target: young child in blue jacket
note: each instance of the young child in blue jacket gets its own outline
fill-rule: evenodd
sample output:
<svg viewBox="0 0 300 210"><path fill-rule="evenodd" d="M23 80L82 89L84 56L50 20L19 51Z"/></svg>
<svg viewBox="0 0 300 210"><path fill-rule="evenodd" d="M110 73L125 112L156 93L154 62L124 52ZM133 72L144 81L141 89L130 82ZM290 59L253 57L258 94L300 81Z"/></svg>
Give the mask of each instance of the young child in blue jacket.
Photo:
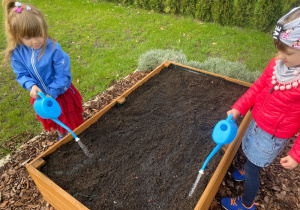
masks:
<svg viewBox="0 0 300 210"><path fill-rule="evenodd" d="M72 130L84 122L83 116L82 99L81 95L73 85L70 68L70 60L68 54L63 51L58 43L52 41L48 33L48 27L42 13L36 7L11 0L3 0L3 4L5 11L5 30L7 38L7 47L5 51L5 56L4 61L11 64L17 80L23 88L27 89L30 93L30 103L33 104L35 99L39 97L37 93L41 92L50 97L54 98L59 104L62 110L59 120ZM55 130L59 133L59 140L68 133L65 129L49 119L43 119L37 115L37 119L43 123L44 129L50 131Z"/></svg>

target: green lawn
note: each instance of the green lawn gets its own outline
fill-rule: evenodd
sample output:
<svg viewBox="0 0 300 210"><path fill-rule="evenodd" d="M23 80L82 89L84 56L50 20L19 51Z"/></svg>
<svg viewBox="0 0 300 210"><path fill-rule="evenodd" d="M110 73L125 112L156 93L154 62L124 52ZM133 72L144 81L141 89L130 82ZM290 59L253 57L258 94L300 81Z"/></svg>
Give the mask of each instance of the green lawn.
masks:
<svg viewBox="0 0 300 210"><path fill-rule="evenodd" d="M82 94L84 101L106 89L113 79L119 80L138 68L137 62L141 54L153 49L174 49L186 54L188 60L203 61L210 57L219 57L231 61L238 61L244 63L250 71L257 70L263 70L276 51L273 46L271 35L249 29L226 27L211 23L206 23L187 17L158 13L131 7L126 7L113 3L106 2L92 3L98 1L68 0L60 1L56 0L48 1L28 0L34 5L38 7L45 15L52 38L58 42L71 58L71 68L74 84ZM36 121L34 112L29 102L29 92L21 88L15 80L15 76L10 67L1 66L0 77L0 142L9 141L22 141L29 134L36 135L42 131L42 125ZM1 50L5 49L5 38L3 30L0 30L0 46ZM0 154L2 156L10 151L6 149L1 149Z"/></svg>

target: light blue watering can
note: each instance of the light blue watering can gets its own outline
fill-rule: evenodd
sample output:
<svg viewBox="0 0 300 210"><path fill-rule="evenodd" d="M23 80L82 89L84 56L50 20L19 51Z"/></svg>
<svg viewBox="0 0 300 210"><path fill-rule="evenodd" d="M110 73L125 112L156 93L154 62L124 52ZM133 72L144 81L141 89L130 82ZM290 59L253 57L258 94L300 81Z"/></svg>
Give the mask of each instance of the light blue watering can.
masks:
<svg viewBox="0 0 300 210"><path fill-rule="evenodd" d="M217 145L207 158L199 171L197 178L188 194L189 198L193 193L202 175L206 166L209 161L215 154L224 144L228 144L232 142L235 138L237 134L238 128L235 122L235 120L232 120L233 115L231 113L227 118L226 120L222 120L217 123L213 129L212 138Z"/></svg>
<svg viewBox="0 0 300 210"><path fill-rule="evenodd" d="M57 119L61 114L61 108L57 101L54 99L50 97L46 97L42 92L38 92L38 95L41 97L36 99L33 106L36 112L41 118L46 119L50 119L52 120L59 125L67 130L72 134L76 141L78 141L80 140L75 134L72 130L65 125L59 120Z"/></svg>
<svg viewBox="0 0 300 210"><path fill-rule="evenodd" d="M206 166L209 161L215 154L224 144L228 144L232 142L235 138L237 134L238 128L238 127L235 122L235 120L232 120L233 115L231 113L227 118L226 120L222 120L217 123L214 128L212 134L212 138L213 140L217 145L207 158L202 167L201 169L203 172Z"/></svg>

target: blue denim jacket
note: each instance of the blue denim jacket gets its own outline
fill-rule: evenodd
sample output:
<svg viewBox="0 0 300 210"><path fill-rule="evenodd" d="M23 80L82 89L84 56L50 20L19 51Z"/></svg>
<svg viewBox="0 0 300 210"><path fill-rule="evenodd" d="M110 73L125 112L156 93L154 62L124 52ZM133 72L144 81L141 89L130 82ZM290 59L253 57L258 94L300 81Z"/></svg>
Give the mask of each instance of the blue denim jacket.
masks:
<svg viewBox="0 0 300 210"><path fill-rule="evenodd" d="M20 83L22 87L30 91L33 85L37 85L43 92L43 93L51 95L53 98L57 98L57 96L62 94L70 87L71 83L70 60L68 54L63 51L58 43L54 42L47 38L47 46L42 56L40 58L39 55L42 49L35 49L28 47L24 45L18 45L13 51L11 59L11 65L15 74L17 75L16 80Z"/></svg>

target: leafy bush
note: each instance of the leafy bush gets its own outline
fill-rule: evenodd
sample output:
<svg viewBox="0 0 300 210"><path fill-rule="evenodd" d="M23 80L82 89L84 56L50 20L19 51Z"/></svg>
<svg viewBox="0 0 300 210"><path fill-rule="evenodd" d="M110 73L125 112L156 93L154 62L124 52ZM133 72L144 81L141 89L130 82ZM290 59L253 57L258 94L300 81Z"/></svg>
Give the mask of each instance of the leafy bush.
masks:
<svg viewBox="0 0 300 210"><path fill-rule="evenodd" d="M151 9L157 12L162 12L164 7L163 6L163 0L149 0L149 5L150 9Z"/></svg>
<svg viewBox="0 0 300 210"><path fill-rule="evenodd" d="M300 5L299 0L226 0L105 0L108 1L117 2L128 5L129 4L133 4L144 9L148 10L152 9L158 12L162 12L163 11L167 13L178 14L195 17L203 21L213 21L224 25L246 27L254 27L260 31L267 32L271 29L273 29L276 24L277 20L293 8ZM93 0L97 2L102 0Z"/></svg>
<svg viewBox="0 0 300 210"><path fill-rule="evenodd" d="M274 28L277 22L283 15L282 16L282 11L283 7L282 0L258 0L257 5L256 3L254 18L254 23L256 28L262 31L269 31L269 30Z"/></svg>
<svg viewBox="0 0 300 210"><path fill-rule="evenodd" d="M236 0L235 3L234 7L234 11L233 20L235 25L242 27L254 25L253 24L254 10L257 0Z"/></svg>
<svg viewBox="0 0 300 210"><path fill-rule="evenodd" d="M166 13L170 13L175 14L173 13L178 13L180 9L179 10L180 6L180 2L177 0L164 0L164 10Z"/></svg>
<svg viewBox="0 0 300 210"><path fill-rule="evenodd" d="M187 16L193 16L194 18L195 14L195 10L196 0L181 0L180 3L180 13Z"/></svg>
<svg viewBox="0 0 300 210"><path fill-rule="evenodd" d="M285 0L286 2L283 6L283 14L285 14L289 12L292 8L300 6L300 4L299 0Z"/></svg>
<svg viewBox="0 0 300 210"><path fill-rule="evenodd" d="M146 9L150 9L149 4L149 0L134 0L134 4L135 4L139 7Z"/></svg>
<svg viewBox="0 0 300 210"><path fill-rule="evenodd" d="M120 0L119 2L126 5L132 5L134 2L134 0Z"/></svg>
<svg viewBox="0 0 300 210"><path fill-rule="evenodd" d="M232 25L232 19L233 9L232 9L234 5L232 0L213 0L213 4L211 12L212 12L212 17L214 21L219 23L223 25Z"/></svg>
<svg viewBox="0 0 300 210"><path fill-rule="evenodd" d="M159 12L163 11L163 1L165 0L122 0L123 2L126 1L134 1L134 4L141 8L149 10L153 10L157 12Z"/></svg>
<svg viewBox="0 0 300 210"><path fill-rule="evenodd" d="M211 8L213 4L213 0L198 0L196 6L195 17L203 21L211 21L212 19Z"/></svg>

